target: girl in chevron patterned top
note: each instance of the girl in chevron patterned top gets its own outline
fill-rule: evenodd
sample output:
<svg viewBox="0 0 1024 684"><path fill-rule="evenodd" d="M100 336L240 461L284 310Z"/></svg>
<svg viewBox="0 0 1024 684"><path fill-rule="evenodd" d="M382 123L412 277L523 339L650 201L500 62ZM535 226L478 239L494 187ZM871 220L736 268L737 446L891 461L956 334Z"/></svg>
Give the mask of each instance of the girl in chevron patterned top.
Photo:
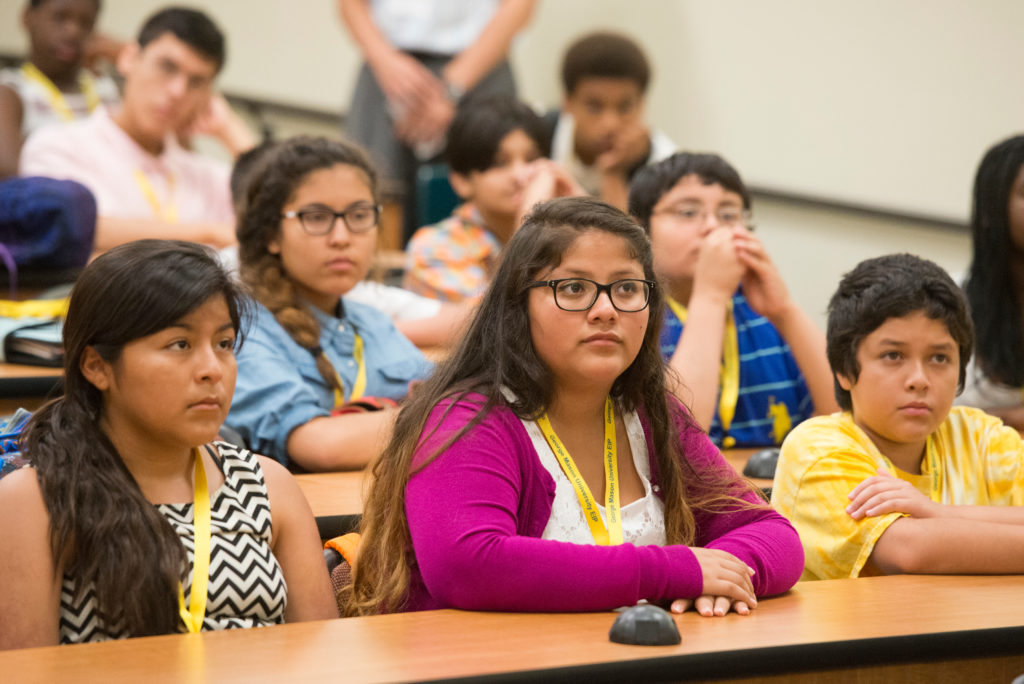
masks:
<svg viewBox="0 0 1024 684"><path fill-rule="evenodd" d="M331 617L336 613L314 521L300 490L280 464L215 439L230 403L236 375L235 349L239 345L244 302L234 284L204 247L184 242L148 240L125 244L102 255L83 271L72 293L64 331L65 361L64 395L43 406L30 421L23 444L30 466L0 480L0 610L0 649L180 632L234 628Z"/></svg>

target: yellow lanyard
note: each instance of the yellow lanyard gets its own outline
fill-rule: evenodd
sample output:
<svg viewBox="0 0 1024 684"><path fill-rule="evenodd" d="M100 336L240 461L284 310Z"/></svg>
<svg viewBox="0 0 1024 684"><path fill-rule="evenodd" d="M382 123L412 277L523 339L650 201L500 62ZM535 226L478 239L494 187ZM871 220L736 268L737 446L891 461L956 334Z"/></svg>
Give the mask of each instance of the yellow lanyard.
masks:
<svg viewBox="0 0 1024 684"><path fill-rule="evenodd" d="M211 520L210 500L202 457L198 449L194 449L195 468L194 501L193 508L194 528L193 580L191 585L188 610L185 606L183 586L179 582L179 612L188 633L197 633L201 631L205 615L207 596L210 554Z"/></svg>
<svg viewBox="0 0 1024 684"><path fill-rule="evenodd" d="M738 400L739 384L739 365L738 336L733 313L733 305L731 299L726 312L725 334L723 340L718 413L721 426L724 434L722 447L729 448L735 446L735 439L728 434L735 412ZM669 297L668 304L681 323L685 324L688 316L687 309L673 298Z"/></svg>
<svg viewBox="0 0 1024 684"><path fill-rule="evenodd" d="M942 502L941 493L941 467L933 446L932 440L930 437L926 443L926 456L928 460L930 480L930 498L936 502Z"/></svg>
<svg viewBox="0 0 1024 684"><path fill-rule="evenodd" d="M355 401L359 399L364 395L367 381L366 376L366 369L364 355L364 345L361 337L358 333L354 333L354 342L353 357L357 365L357 373L351 394L347 401ZM344 394L344 384L340 376L336 372L336 377L338 385L334 390L335 402L335 408L342 406L346 401Z"/></svg>
<svg viewBox="0 0 1024 684"><path fill-rule="evenodd" d="M153 187L145 173L140 169L136 169L135 174L136 183L149 203L155 215L159 219L169 223L176 223L178 219L177 204L173 201L175 186L175 181L173 175L168 176L168 201L165 206L160 202Z"/></svg>
<svg viewBox="0 0 1024 684"><path fill-rule="evenodd" d="M606 492L605 504L607 523L607 530L602 522L594 497L570 455L553 430L546 413L537 419L537 423L566 476L574 488L595 541L599 545L618 545L623 543L617 468L617 447L615 430L614 407L610 398L606 398L604 411L605 421L604 439L605 447L604 464Z"/></svg>
<svg viewBox="0 0 1024 684"><path fill-rule="evenodd" d="M54 83L32 63L27 62L22 65L21 71L25 77L41 86L46 93L52 108L65 122L74 120L74 113L68 105L64 96ZM91 112L99 104L100 100L92 77L82 69L79 75L79 86L85 98L87 109Z"/></svg>

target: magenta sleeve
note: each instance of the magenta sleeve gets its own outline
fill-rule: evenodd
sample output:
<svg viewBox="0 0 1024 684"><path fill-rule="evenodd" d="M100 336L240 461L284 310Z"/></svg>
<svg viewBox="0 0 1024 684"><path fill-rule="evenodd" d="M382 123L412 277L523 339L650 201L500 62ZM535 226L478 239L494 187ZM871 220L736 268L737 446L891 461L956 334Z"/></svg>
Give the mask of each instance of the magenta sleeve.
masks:
<svg viewBox="0 0 1024 684"><path fill-rule="evenodd" d="M746 492L742 497L757 506L753 508L711 513L699 512L695 513L698 536L695 545L727 551L742 560L755 571L752 581L757 596L773 595L789 590L798 580L804 568L803 548L797 533L789 521L760 498L756 492ZM734 471L705 433L695 427L679 424L684 456L697 472L718 472L735 477Z"/></svg>
<svg viewBox="0 0 1024 684"><path fill-rule="evenodd" d="M691 550L684 546L617 546L577 545L523 535L523 520L536 496L539 487L528 479L541 476L526 459L537 459L525 430L511 412L500 407L411 477L407 487L405 504L417 567L434 603L464 609L522 611L580 611L605 609L634 604L641 599L662 600L699 596L702 584L700 568ZM418 462L472 419L479 407L465 402L456 405L420 447ZM443 409L439 407L428 422L427 434L437 424Z"/></svg>

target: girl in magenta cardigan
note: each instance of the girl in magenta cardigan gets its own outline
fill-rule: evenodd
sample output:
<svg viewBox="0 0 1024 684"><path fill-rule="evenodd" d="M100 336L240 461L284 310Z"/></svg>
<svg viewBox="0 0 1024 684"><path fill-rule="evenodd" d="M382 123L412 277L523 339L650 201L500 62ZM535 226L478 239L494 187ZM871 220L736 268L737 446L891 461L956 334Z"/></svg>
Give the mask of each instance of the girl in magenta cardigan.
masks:
<svg viewBox="0 0 1024 684"><path fill-rule="evenodd" d="M641 228L618 210L590 198L569 198L539 204L507 246L501 264L459 349L414 395L398 417L393 440L374 468L374 482L363 518L364 531L348 614L450 607L481 610L572 611L609 609L646 600L669 603L676 613L694 606L701 615L748 614L761 596L779 593L793 586L804 566L801 544L791 525L761 500L755 490L739 478L677 400L666 392L658 339L664 296L653 280L651 247Z"/></svg>

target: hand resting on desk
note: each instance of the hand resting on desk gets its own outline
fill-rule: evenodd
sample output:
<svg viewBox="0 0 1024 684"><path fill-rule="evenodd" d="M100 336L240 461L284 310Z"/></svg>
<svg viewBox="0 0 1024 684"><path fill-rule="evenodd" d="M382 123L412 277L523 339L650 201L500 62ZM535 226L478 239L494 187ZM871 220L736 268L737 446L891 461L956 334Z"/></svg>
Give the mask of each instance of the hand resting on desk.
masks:
<svg viewBox="0 0 1024 684"><path fill-rule="evenodd" d="M692 607L701 615L706 617L726 615L731 608L739 614L747 615L758 604L751 579L755 571L730 553L719 550L696 547L692 549L701 569L704 589L707 593L695 599L677 599L671 605L671 612L681 614Z"/></svg>

